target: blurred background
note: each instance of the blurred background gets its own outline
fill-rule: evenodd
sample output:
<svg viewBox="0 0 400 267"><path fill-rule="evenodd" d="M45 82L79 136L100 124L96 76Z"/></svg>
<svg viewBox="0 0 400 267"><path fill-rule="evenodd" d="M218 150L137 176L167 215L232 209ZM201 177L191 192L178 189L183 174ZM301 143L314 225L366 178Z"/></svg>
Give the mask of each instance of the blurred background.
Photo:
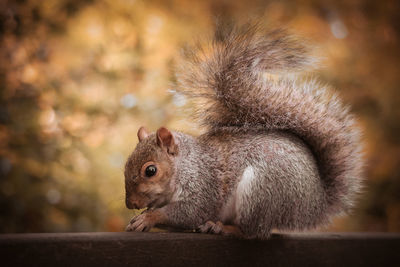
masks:
<svg viewBox="0 0 400 267"><path fill-rule="evenodd" d="M400 62L400 3L394 0L347 0L247 1L173 0L164 1L146 0L32 0L10 1L0 0L0 232L122 231L133 213L125 208L123 170L125 161L137 142L136 131L142 124L155 131L161 125L195 134L201 131L181 108L187 106L184 98L173 93L173 66L180 49L184 44L212 32L214 16L241 21L260 16L267 24L287 27L293 32L308 39L323 57L322 68L314 75L334 87L357 115L364 134L366 145L366 189L353 214L337 219L326 231L400 231Z"/></svg>

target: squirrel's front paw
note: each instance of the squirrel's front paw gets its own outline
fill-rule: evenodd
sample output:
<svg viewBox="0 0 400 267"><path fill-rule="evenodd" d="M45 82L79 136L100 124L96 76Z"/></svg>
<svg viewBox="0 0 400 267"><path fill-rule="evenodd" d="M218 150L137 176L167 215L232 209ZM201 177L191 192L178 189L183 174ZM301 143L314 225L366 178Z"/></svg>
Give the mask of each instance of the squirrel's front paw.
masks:
<svg viewBox="0 0 400 267"><path fill-rule="evenodd" d="M158 224L163 224L167 222L167 217L165 213L159 209L155 209L157 210L146 211L139 215L134 217L126 228L126 231L130 231L145 232L149 231L152 227Z"/></svg>
<svg viewBox="0 0 400 267"><path fill-rule="evenodd" d="M141 214L136 216L132 218L129 224L126 228L126 231L130 231L145 232L149 231L155 224L155 222L152 218L151 216L146 216L149 214L147 213L143 213Z"/></svg>

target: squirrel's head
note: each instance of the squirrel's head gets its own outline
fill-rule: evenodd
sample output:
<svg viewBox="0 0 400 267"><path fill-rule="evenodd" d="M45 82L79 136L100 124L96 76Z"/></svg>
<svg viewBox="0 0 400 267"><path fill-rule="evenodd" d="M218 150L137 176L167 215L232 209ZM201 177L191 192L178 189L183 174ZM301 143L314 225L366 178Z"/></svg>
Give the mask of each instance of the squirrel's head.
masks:
<svg viewBox="0 0 400 267"><path fill-rule="evenodd" d="M141 127L138 131L139 142L135 149L128 159L125 168L126 207L130 209L141 209L146 207L150 208L155 207L160 207L168 203L174 192L174 188L171 182L175 174L174 165L175 158L178 153L178 148L173 135L169 130L163 127L159 128L155 134L149 134L145 128Z"/></svg>

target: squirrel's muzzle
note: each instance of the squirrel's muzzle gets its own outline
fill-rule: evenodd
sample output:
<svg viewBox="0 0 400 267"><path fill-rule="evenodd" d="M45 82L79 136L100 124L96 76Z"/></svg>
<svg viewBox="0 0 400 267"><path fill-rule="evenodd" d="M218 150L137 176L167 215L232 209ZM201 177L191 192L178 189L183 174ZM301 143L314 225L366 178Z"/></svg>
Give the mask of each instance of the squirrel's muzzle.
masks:
<svg viewBox="0 0 400 267"><path fill-rule="evenodd" d="M135 202L134 204L132 201L131 202L129 198L126 198L126 207L129 209L138 209L138 207Z"/></svg>

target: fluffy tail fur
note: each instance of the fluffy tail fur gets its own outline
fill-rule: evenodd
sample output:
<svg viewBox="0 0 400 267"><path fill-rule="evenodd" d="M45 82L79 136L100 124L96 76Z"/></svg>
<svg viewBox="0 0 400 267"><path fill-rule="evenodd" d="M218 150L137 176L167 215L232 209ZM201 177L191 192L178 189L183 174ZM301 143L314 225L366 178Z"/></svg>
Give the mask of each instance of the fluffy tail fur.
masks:
<svg viewBox="0 0 400 267"><path fill-rule="evenodd" d="M304 81L286 76L279 78L282 74L303 72L316 64L314 59L309 56L308 48L280 30L264 31L257 25L247 25L240 27L218 27L213 42L205 46L198 46L194 49L187 49L185 55L186 62L180 65L184 68L177 71L178 91L187 96L202 100L197 114L201 120L210 130L227 127L279 129L292 132L304 140L311 148L317 160L320 173L326 187L330 215L349 210L352 205L355 196L360 190L363 163L361 154L360 133L355 124L355 120L348 110L330 90L314 81Z"/></svg>

